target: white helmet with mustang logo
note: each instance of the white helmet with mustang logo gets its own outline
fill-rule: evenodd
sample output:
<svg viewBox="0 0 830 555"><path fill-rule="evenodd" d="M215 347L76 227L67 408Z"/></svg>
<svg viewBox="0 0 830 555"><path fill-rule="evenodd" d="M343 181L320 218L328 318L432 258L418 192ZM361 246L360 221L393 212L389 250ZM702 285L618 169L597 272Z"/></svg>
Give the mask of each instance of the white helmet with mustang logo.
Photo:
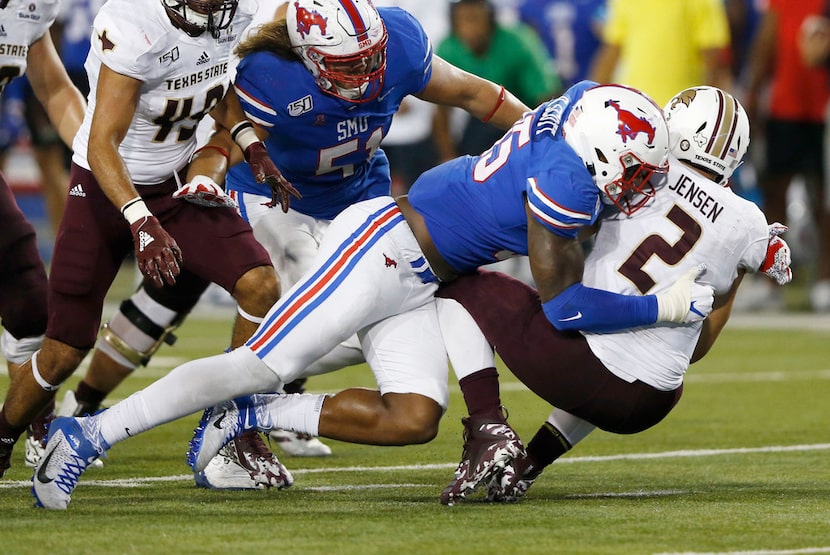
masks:
<svg viewBox="0 0 830 555"><path fill-rule="evenodd" d="M586 91L576 103L563 126L564 138L585 163L603 197L603 202L616 205L621 212L630 215L647 203L654 193L654 185L650 180L653 174L665 174L668 169L668 131L662 110L647 96L635 89L619 85L599 85Z"/></svg>
<svg viewBox="0 0 830 555"><path fill-rule="evenodd" d="M377 98L382 87L386 65L386 46L388 38L384 23L370 0L290 0L287 12L287 26L291 44L305 65L316 78L318 84L323 91L351 102L366 102Z"/></svg>

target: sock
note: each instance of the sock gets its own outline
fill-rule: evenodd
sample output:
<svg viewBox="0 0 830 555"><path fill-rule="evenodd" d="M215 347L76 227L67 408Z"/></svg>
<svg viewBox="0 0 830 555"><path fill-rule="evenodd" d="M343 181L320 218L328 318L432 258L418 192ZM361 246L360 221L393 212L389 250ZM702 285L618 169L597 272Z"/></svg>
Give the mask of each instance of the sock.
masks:
<svg viewBox="0 0 830 555"><path fill-rule="evenodd" d="M80 416L93 414L99 409L101 404L107 393L94 388L84 381L81 381L76 388L75 397L78 404L74 416Z"/></svg>
<svg viewBox="0 0 830 555"><path fill-rule="evenodd" d="M13 446L25 430L26 430L27 426L14 426L10 424L6 418L4 407L0 412L0 446Z"/></svg>
<svg viewBox="0 0 830 555"><path fill-rule="evenodd" d="M558 430L549 422L545 422L528 444L526 450L536 471L541 471L541 469L549 465L565 453L572 448L570 444Z"/></svg>
<svg viewBox="0 0 830 555"><path fill-rule="evenodd" d="M256 408L257 421L261 427L271 429L276 428L317 436L318 434L320 417L323 403L328 395L314 394L269 395L269 402Z"/></svg>
<svg viewBox="0 0 830 555"><path fill-rule="evenodd" d="M146 388L134 394L99 414L102 438L111 445L164 423L198 412L227 400L261 391L275 391L282 385L275 373L249 349L242 347L231 352L188 362L178 367Z"/></svg>
<svg viewBox="0 0 830 555"><path fill-rule="evenodd" d="M459 380L459 384L470 416L476 418L490 418L501 422L504 418L501 406L498 374L495 368L491 367L478 371Z"/></svg>

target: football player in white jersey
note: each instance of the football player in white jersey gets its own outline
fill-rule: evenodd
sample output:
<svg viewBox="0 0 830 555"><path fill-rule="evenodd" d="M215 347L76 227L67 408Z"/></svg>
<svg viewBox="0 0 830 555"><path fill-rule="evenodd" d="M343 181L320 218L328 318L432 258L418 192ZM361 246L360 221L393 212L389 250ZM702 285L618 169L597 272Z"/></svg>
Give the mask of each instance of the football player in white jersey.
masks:
<svg viewBox="0 0 830 555"><path fill-rule="evenodd" d="M687 367L706 353L726 323L741 279L746 273L763 272L782 285L791 280L789 248L777 235L787 229L778 223L768 227L765 216L755 204L734 194L727 186L729 177L742 160L749 144L749 122L743 107L730 95L714 87L694 87L677 94L666 107L672 157L666 184L647 207L630 216L612 215L601 218L593 249L586 261L583 282L594 287L629 294L647 294L672 284L680 274L703 263L707 268L702 280L716 291L714 309L704 321L685 324L659 324L611 333L564 335L546 323L536 291L502 274L490 273L461 278L439 290L439 314L450 358L459 378L471 416L463 419L465 430L464 452L454 478L440 496L441 503L454 504L491 478L489 499L512 502L524 494L542 470L596 428L625 435L645 430L662 420L679 400ZM508 367L531 390L556 407L523 453L500 471L506 461L497 454L516 435L511 429L497 428L485 416L499 405L493 346Z"/></svg>
<svg viewBox="0 0 830 555"><path fill-rule="evenodd" d="M85 66L91 84L87 111L73 142L73 157L68 200L55 245L48 288L49 317L43 344L22 367L7 396L3 413L13 431L25 426L52 399L58 387L74 371L96 340L105 296L124 259L132 250L146 282L158 288L181 283L210 281L219 284L233 295L239 304L231 345L240 346L251 334L279 294L279 283L268 254L253 236L250 226L231 208L209 208L172 196L187 175L196 147L195 127L206 114L230 130L258 181L268 183L284 210L288 209L288 195L297 193L280 175L243 112L230 83L229 62L236 39L250 23L258 4L253 0L111 0L103 5L94 21L89 54ZM262 473L276 488L291 485L291 476L266 448L257 434L241 439L253 465L251 471Z"/></svg>
<svg viewBox="0 0 830 555"><path fill-rule="evenodd" d="M69 146L83 119L85 101L68 76L52 42L49 30L59 11L58 0L0 0L0 93L9 82L25 74L62 140ZM3 285L0 294L0 317L4 329L0 335L0 348L6 361L12 383L18 381L21 366L41 345L47 322L47 276L37 248L34 229L21 212L4 177L0 172L0 281ZM28 425L30 437L35 441L43 440L54 406L54 402L44 404L25 421L10 423L4 409L0 411L0 478L9 469L13 445Z"/></svg>

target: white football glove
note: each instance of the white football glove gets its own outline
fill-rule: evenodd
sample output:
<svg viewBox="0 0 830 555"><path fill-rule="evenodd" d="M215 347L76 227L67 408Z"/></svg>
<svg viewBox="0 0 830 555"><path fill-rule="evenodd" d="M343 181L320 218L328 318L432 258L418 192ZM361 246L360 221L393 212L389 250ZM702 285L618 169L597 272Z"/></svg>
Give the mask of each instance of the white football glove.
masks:
<svg viewBox="0 0 830 555"><path fill-rule="evenodd" d="M209 177L202 175L197 175L188 183L180 186L173 194L173 198L182 199L188 202L199 205L209 207L217 207L238 208L238 203L232 198L226 194L222 188Z"/></svg>
<svg viewBox="0 0 830 555"><path fill-rule="evenodd" d="M776 222L769 225L769 239L766 256L764 261L760 266L759 271L771 278L779 285L784 285L788 283L792 280L792 271L790 267L791 261L791 253L790 248L786 242L778 236L788 230L787 226Z"/></svg>
<svg viewBox="0 0 830 555"><path fill-rule="evenodd" d="M672 285L670 289L656 295L658 307L658 313L657 322L691 323L704 320L712 310L714 299L714 289L710 286L698 283L694 280L706 272L706 264L699 264L698 266L688 271Z"/></svg>

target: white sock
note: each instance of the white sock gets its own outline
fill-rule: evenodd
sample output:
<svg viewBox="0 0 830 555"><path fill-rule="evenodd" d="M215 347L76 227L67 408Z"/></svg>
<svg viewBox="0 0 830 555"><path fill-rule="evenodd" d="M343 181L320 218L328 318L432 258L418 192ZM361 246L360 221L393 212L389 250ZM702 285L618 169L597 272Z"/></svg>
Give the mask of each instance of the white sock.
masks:
<svg viewBox="0 0 830 555"><path fill-rule="evenodd" d="M268 396L269 403L256 407L257 421L261 427L271 429L276 428L318 436L320 417L323 403L327 396L323 394L305 394L293 394Z"/></svg>
<svg viewBox="0 0 830 555"><path fill-rule="evenodd" d="M178 367L143 390L114 405L96 417L100 419L101 433L107 444L111 445L164 423L195 413L229 399L262 391L273 391L282 387L279 379L271 369L247 348L242 347L231 352L188 362Z"/></svg>
<svg viewBox="0 0 830 555"><path fill-rule="evenodd" d="M560 409L555 409L546 420L558 430L559 430L572 447L584 438L597 427L584 420Z"/></svg>

